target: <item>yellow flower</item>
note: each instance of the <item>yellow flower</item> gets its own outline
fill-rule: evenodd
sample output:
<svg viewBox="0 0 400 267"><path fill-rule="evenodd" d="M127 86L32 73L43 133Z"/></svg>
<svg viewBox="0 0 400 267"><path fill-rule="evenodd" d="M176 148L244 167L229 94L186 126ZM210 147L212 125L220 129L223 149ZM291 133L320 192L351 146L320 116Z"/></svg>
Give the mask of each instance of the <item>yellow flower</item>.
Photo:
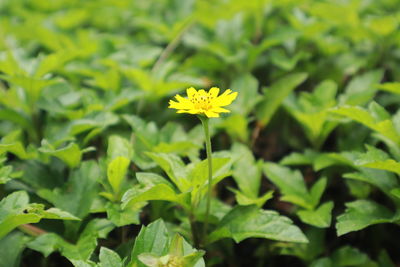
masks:
<svg viewBox="0 0 400 267"><path fill-rule="evenodd" d="M192 87L186 90L188 98L185 98L179 95L176 95L175 98L178 102L171 100L169 102L169 108L173 108L178 110L177 113L203 114L210 118L211 117L219 117L219 113L226 113L231 112L228 110L221 107L231 104L235 100L237 96L237 92L233 92L229 89L225 90L225 92L219 96L218 96L220 89L216 87L212 87L207 93L204 89L197 90Z"/></svg>

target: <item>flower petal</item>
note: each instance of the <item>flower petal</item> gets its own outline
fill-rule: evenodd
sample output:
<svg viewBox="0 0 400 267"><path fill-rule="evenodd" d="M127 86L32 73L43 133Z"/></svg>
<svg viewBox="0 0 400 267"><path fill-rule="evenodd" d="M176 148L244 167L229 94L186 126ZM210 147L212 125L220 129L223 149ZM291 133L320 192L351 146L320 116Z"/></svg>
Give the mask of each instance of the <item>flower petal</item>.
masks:
<svg viewBox="0 0 400 267"><path fill-rule="evenodd" d="M181 95L176 95L175 98L179 101L177 102L176 102L172 100L169 101L169 108L182 109L190 109L194 108L193 103L189 100L180 96Z"/></svg>
<svg viewBox="0 0 400 267"><path fill-rule="evenodd" d="M230 104L235 100L237 96L237 92L230 93L233 92L229 89L227 89L224 93L215 99L213 101L213 106L225 106Z"/></svg>
<svg viewBox="0 0 400 267"><path fill-rule="evenodd" d="M218 96L220 89L217 87L213 87L209 90L209 94L211 98L216 98Z"/></svg>
<svg viewBox="0 0 400 267"><path fill-rule="evenodd" d="M211 111L206 111L204 112L206 116L210 118L213 117L219 117L219 114Z"/></svg>
<svg viewBox="0 0 400 267"><path fill-rule="evenodd" d="M182 109L190 109L194 108L193 103L188 100L189 99L184 98L179 95L176 95L175 98L179 101L177 102L176 102L172 100L169 101L169 108Z"/></svg>
<svg viewBox="0 0 400 267"><path fill-rule="evenodd" d="M184 113L195 114L199 114L204 113L200 110L196 109L182 110L183 109L179 110L178 109L177 113Z"/></svg>
<svg viewBox="0 0 400 267"><path fill-rule="evenodd" d="M198 95L201 96L207 96L208 95L206 91L204 89L200 89L198 92Z"/></svg>
<svg viewBox="0 0 400 267"><path fill-rule="evenodd" d="M186 91L187 95L189 99L193 99L192 98L197 92L197 90L195 88L191 87L189 88L187 88Z"/></svg>
<svg viewBox="0 0 400 267"><path fill-rule="evenodd" d="M211 112L220 113L229 113L232 111L219 107L212 107L214 108L210 109Z"/></svg>

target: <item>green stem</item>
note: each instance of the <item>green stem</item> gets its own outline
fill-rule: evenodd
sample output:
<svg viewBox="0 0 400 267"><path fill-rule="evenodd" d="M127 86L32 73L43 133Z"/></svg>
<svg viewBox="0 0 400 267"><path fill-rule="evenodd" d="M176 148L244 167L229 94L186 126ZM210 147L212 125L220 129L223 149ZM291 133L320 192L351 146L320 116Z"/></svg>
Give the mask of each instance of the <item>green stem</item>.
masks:
<svg viewBox="0 0 400 267"><path fill-rule="evenodd" d="M206 242L207 232L210 209L211 204L212 182L212 152L210 135L209 130L209 126L208 124L209 120L207 117L203 117L199 116L200 119L202 123L204 129L206 145L206 151L208 163L208 184L207 197L206 210L204 222L203 235L203 246Z"/></svg>
<svg viewBox="0 0 400 267"><path fill-rule="evenodd" d="M198 238L198 233L195 221L196 220L194 214L191 212L190 212L189 216L190 228L191 226L192 239L195 247L198 248L199 248L200 244L199 237Z"/></svg>

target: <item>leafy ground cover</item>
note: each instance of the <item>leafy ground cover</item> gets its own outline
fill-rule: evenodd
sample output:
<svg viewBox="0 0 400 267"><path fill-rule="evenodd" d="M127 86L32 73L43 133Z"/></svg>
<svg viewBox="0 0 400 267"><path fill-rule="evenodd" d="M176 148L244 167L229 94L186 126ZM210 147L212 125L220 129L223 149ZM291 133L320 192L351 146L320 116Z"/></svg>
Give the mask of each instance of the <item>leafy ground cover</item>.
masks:
<svg viewBox="0 0 400 267"><path fill-rule="evenodd" d="M2 0L0 6L0 267L73 266L81 267L204 266L399 266L400 176L400 5L398 0L325 0L244 1L238 0L149 0L145 1L113 0L82 1ZM228 108L231 112L209 120L212 149L212 166L210 178L202 123L192 114L177 114L167 107L169 100L189 87L209 89L214 86L238 92L236 99ZM208 207L208 190L211 186L211 199Z"/></svg>

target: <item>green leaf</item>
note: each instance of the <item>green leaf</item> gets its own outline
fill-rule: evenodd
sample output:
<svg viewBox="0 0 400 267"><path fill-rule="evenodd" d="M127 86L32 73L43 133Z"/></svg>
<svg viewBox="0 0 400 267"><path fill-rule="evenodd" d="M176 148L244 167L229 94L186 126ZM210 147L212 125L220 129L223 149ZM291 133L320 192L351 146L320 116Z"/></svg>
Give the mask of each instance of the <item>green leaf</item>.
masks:
<svg viewBox="0 0 400 267"><path fill-rule="evenodd" d="M320 258L312 262L313 263L309 266L312 267L333 267L332 265L332 261L328 258L326 257L322 257L324 258Z"/></svg>
<svg viewBox="0 0 400 267"><path fill-rule="evenodd" d="M351 232L360 230L374 224L384 223L388 223L393 222L393 213L385 207L374 202L369 200L357 200L357 201L346 203L347 210L343 214L337 217L337 221L336 226L338 236L340 236Z"/></svg>
<svg viewBox="0 0 400 267"><path fill-rule="evenodd" d="M333 208L333 203L334 202L330 201L320 205L321 206L314 210L299 210L297 214L301 220L305 223L321 228L326 228L330 226L331 222L331 212Z"/></svg>
<svg viewBox="0 0 400 267"><path fill-rule="evenodd" d="M204 267L204 260L201 258L204 253L203 251L198 251L190 246L179 234L172 237L166 228L164 222L160 219L148 225L147 227L143 226L135 241L134 247L131 256L131 262L127 265L140 267L151 266L160 266L157 264L161 264L164 266L178 264L178 266L197 267Z"/></svg>
<svg viewBox="0 0 400 267"><path fill-rule="evenodd" d="M99 260L100 258L99 267L122 267L123 265L122 261L119 255L115 252L105 247L101 247L100 249Z"/></svg>
<svg viewBox="0 0 400 267"><path fill-rule="evenodd" d="M129 167L130 161L129 159L123 156L119 156L115 158L108 164L107 172L107 176L108 180L111 185L114 192L114 193L118 195L120 191L122 182L125 177Z"/></svg>
<svg viewBox="0 0 400 267"><path fill-rule="evenodd" d="M98 193L98 185L97 181L100 176L100 170L96 162L92 161L85 161L80 165L79 169L76 169L71 172L68 182L61 188L56 188L52 190L46 189L40 189L36 192L39 196L54 204L56 207L66 211L80 218L84 218L90 211L91 205Z"/></svg>
<svg viewBox="0 0 400 267"><path fill-rule="evenodd" d="M78 241L74 244L65 240L60 236L54 233L47 233L39 236L27 244L28 247L42 253L46 257L55 251L59 251L62 255L70 260L78 260L85 261L89 260L97 245L97 238L106 238L108 233L115 227L112 223L104 219L94 219L88 223L83 231L80 235Z"/></svg>
<svg viewBox="0 0 400 267"><path fill-rule="evenodd" d="M259 209L256 205L250 206L236 206L225 216L217 226L216 230L211 233L208 238L209 243L225 238L231 238L238 242L248 238L263 238L288 242L299 242L304 243L308 242L307 239L298 227L294 225L290 219L280 215L274 211L270 211Z"/></svg>
<svg viewBox="0 0 400 267"><path fill-rule="evenodd" d="M319 148L323 143L330 133L337 125L338 123L330 120L328 110L336 105L337 84L330 80L325 80L316 87L312 93L303 92L297 97L293 94L289 95L289 97L285 99L284 106L288 111L300 124L303 128L308 139L315 148Z"/></svg>
<svg viewBox="0 0 400 267"><path fill-rule="evenodd" d="M170 187L164 184L159 184L154 186L141 188L142 187L135 187L129 190L123 195L122 200L122 208L125 209L125 208L136 204L142 202L154 200L162 200L176 203L188 208L189 195L186 193L178 194Z"/></svg>
<svg viewBox="0 0 400 267"><path fill-rule="evenodd" d="M142 226L141 230L135 240L135 244L131 253L131 261L128 266L132 265L136 263L138 267L144 267L147 266L138 261L138 256L143 253L152 253L158 256L166 255L168 251L168 245L171 239L163 221L160 219L152 223L147 226Z"/></svg>
<svg viewBox="0 0 400 267"><path fill-rule="evenodd" d="M380 82L383 76L383 70L373 70L362 74L353 78L347 86L344 93L340 97L340 103L348 105L362 105L366 103L372 99L377 89L376 87Z"/></svg>
<svg viewBox="0 0 400 267"><path fill-rule="evenodd" d="M11 153L17 156L21 159L32 159L37 157L37 155L36 151L27 151L24 147L21 141L20 142L21 131L17 130L10 133L9 133L1 139L0 146L0 155L7 152Z"/></svg>
<svg viewBox="0 0 400 267"><path fill-rule="evenodd" d="M29 204L29 198L28 194L24 191L17 191L9 195L1 200L0 205L0 238L4 237L8 233L20 225L25 224L31 223L35 223L39 222L42 218L52 219L73 220L77 220L79 219L66 212L56 209L52 208L44 211L44 205L40 204Z"/></svg>
<svg viewBox="0 0 400 267"><path fill-rule="evenodd" d="M381 190L388 195L390 195L391 190L399 185L398 179L391 173L390 173L383 171L370 169L366 169L364 168L358 172L346 173L342 176L345 178L361 181L373 185L377 187Z"/></svg>
<svg viewBox="0 0 400 267"><path fill-rule="evenodd" d="M392 159L386 159L388 160L380 161L376 161L362 164L361 166L369 168L372 168L377 169L390 171L400 175L400 163Z"/></svg>
<svg viewBox="0 0 400 267"><path fill-rule="evenodd" d="M391 119L387 119L377 118L372 115L373 114L372 107L368 110L362 108L357 106L342 106L342 107L331 109L331 112L351 119L362 124L394 142L395 144L400 145L400 136L395 127Z"/></svg>
<svg viewBox="0 0 400 267"><path fill-rule="evenodd" d="M263 98L261 102L257 105L256 112L256 116L261 124L262 125L267 125L270 120L275 112L284 100L289 94L292 91L307 78L307 74L303 73L297 73L288 75L280 79L270 86L272 87L266 90Z"/></svg>
<svg viewBox="0 0 400 267"><path fill-rule="evenodd" d="M187 176L190 181L190 185L195 191L198 187L200 189L204 189L208 183L208 160L206 159L188 166L188 174ZM232 162L230 158L221 158L214 156L212 159L212 185L216 184L224 178L230 175L230 170Z"/></svg>
<svg viewBox="0 0 400 267"><path fill-rule="evenodd" d="M231 137L239 140L244 141L248 140L248 134L249 136L248 128L248 124L247 117L244 116L240 114L233 114L228 117L221 122L218 126L224 128Z"/></svg>
<svg viewBox="0 0 400 267"><path fill-rule="evenodd" d="M38 150L41 152L49 155L54 156L60 159L67 164L70 168L74 168L78 166L80 164L82 156L82 152L77 144L73 143L71 143L65 147L58 149L54 149L50 144L46 142L42 142L42 147Z"/></svg>
<svg viewBox="0 0 400 267"><path fill-rule="evenodd" d="M16 74L18 75L8 76L2 75L2 79L3 78L12 84L15 85L22 87L25 91L27 95L27 99L31 106L35 104L39 98L43 89L48 86L53 84L57 82L58 81L52 80L40 79L20 74Z"/></svg>
<svg viewBox="0 0 400 267"><path fill-rule="evenodd" d="M190 185L189 181L186 179L187 175L187 171L183 162L178 156L172 154L158 153L146 153L149 157L153 159L165 172L172 181L178 188L181 192L185 192L189 189Z"/></svg>
<svg viewBox="0 0 400 267"><path fill-rule="evenodd" d="M397 94L400 94L400 82L387 82L389 83L384 83L378 86L379 89L389 92Z"/></svg>
<svg viewBox="0 0 400 267"><path fill-rule="evenodd" d="M242 193L250 197L257 197L259 194L261 181L262 171L262 161L256 162L253 154L247 146L237 143L235 143L232 148L232 153L236 158L233 165L233 177L239 188Z"/></svg>
<svg viewBox="0 0 400 267"><path fill-rule="evenodd" d="M333 253L331 257L333 262L333 266L369 266L373 267L375 265L367 265L372 263L371 262L371 261L367 255L356 248L354 248L349 246L345 246L338 249Z"/></svg>
<svg viewBox="0 0 400 267"><path fill-rule="evenodd" d="M234 89L240 96L232 104L230 109L239 115L243 116L228 116L227 120L232 117L241 118L245 117L251 112L252 112L255 106L262 98L262 97L258 92L259 87L259 83L257 79L252 75L248 73L239 76L234 79L230 87ZM227 124L232 125L233 123L233 119ZM240 130L236 132L241 132Z"/></svg>
<svg viewBox="0 0 400 267"><path fill-rule="evenodd" d="M22 172L13 172L13 167L11 166L3 166L5 167L0 167L0 184L5 184L9 181L15 178L17 178L21 176L22 174Z"/></svg>
<svg viewBox="0 0 400 267"><path fill-rule="evenodd" d="M142 205L136 204L138 205L132 205L123 209L122 209L120 204L118 203L114 203L108 202L105 207L106 209L108 219L115 224L115 225L119 227L131 224L140 224L139 215Z"/></svg>
<svg viewBox="0 0 400 267"><path fill-rule="evenodd" d="M325 177L321 177L323 178L320 178L315 182L311 188L310 193L311 199L312 197L312 202L314 207L318 205L319 202L321 197L325 190L327 185L327 178Z"/></svg>
<svg viewBox="0 0 400 267"><path fill-rule="evenodd" d="M249 196L245 194L240 191L233 188L227 188L234 193L235 193L236 201L237 201L239 205L245 206L246 205L256 205L261 208L265 203L267 201L273 197L273 195L274 191L269 191L267 192L263 195L259 197L255 197Z"/></svg>
<svg viewBox="0 0 400 267"><path fill-rule="evenodd" d="M13 232L0 239L0 266L9 267L16 267L20 266L21 255L25 247L25 243L29 241L29 237L25 236L20 232Z"/></svg>
<svg viewBox="0 0 400 267"><path fill-rule="evenodd" d="M132 158L133 152L132 145L128 140L117 135L113 135L108 138L108 142L107 155L110 160L112 160L119 156L124 157L130 159Z"/></svg>
<svg viewBox="0 0 400 267"><path fill-rule="evenodd" d="M263 170L266 175L274 184L278 186L282 193L282 200L290 202L300 206L307 209L313 209L316 204L313 198L308 191L302 176L299 171L293 171L288 168L279 165L271 162L265 162Z"/></svg>

